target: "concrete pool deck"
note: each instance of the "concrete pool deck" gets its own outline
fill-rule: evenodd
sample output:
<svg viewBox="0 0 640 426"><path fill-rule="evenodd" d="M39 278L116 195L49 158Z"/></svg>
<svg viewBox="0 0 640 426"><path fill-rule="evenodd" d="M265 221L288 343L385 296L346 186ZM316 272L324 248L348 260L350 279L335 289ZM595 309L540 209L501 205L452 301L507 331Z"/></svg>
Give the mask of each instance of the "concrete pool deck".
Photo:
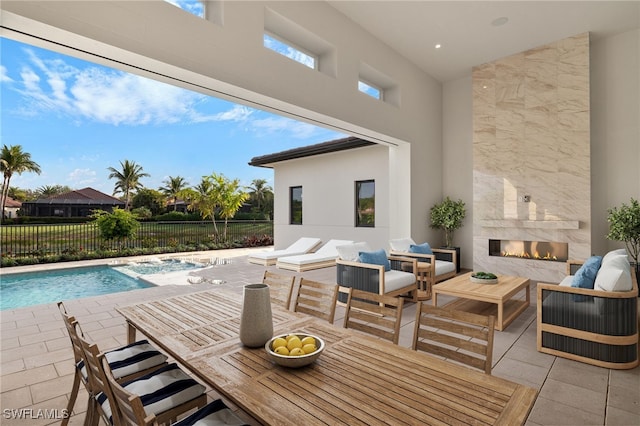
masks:
<svg viewBox="0 0 640 426"><path fill-rule="evenodd" d="M539 394L526 424L537 425L579 424L584 425L636 425L640 423L640 368L623 371L604 369L536 352L536 309L534 297L531 304L506 330L495 334L492 374L538 389ZM69 340L55 303L0 312L0 381L0 403L3 425L40 425L59 424L59 420L33 417L44 410L62 410L66 407L73 377L73 356ZM216 279L225 281L223 286L237 290L239 295L244 284L259 282L265 270L335 284L335 267L297 273L247 263L247 251L217 251L164 255L158 257L200 256L204 258L230 258L232 263L196 270L180 272L183 277L171 276L155 287L64 302L71 313L76 316L86 334L104 350L127 343L124 319L115 311L115 307L148 300L216 288L213 283L186 284L189 277L203 277L210 281ZM404 313L399 345L408 346L413 330L415 304L407 303ZM79 425L83 423L87 396L81 388L70 424ZM33 271L35 266L9 268L13 274L23 267L22 272ZM335 324L342 325L343 312L340 307L336 314ZM58 268L75 266L75 262L54 265ZM268 250L272 248L260 247L252 250ZM17 413L21 413L24 419L16 419ZM531 291L535 295L535 282Z"/></svg>

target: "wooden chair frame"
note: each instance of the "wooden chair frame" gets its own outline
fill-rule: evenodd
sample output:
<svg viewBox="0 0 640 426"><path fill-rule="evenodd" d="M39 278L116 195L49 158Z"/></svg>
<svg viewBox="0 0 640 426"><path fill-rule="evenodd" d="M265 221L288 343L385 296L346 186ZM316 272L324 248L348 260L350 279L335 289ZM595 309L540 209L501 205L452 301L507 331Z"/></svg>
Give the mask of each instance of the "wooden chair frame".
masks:
<svg viewBox="0 0 640 426"><path fill-rule="evenodd" d="M412 349L427 352L483 371L487 374L491 374L494 336L495 317L482 315L432 306L421 301L417 303L415 325L412 345Z"/></svg>
<svg viewBox="0 0 640 426"><path fill-rule="evenodd" d="M456 276L457 274L457 253L455 249L448 249L432 248L434 255L397 251L391 251L390 254L396 256L402 256L415 259L417 263L415 266L409 263L404 264L403 267L410 272L415 272L419 286L419 294L418 298L421 300L427 300L431 299L433 286L437 283ZM454 270L445 274L436 275L435 270L436 260L443 260L452 262L454 265Z"/></svg>
<svg viewBox="0 0 640 426"><path fill-rule="evenodd" d="M288 311L290 308L291 300L296 276L290 275L284 275L271 272L266 270L263 276L262 283L268 285L269 287L270 296L272 303L277 303L283 305Z"/></svg>
<svg viewBox="0 0 640 426"><path fill-rule="evenodd" d="M336 306L338 295L338 284L328 284L301 278L299 285L298 292L294 306L294 312L300 312L320 318L332 323L334 321Z"/></svg>
<svg viewBox="0 0 640 426"><path fill-rule="evenodd" d="M348 292L348 296L344 320L344 327L353 329L385 339L397 344L399 338L404 300L402 297L389 296L351 288Z"/></svg>

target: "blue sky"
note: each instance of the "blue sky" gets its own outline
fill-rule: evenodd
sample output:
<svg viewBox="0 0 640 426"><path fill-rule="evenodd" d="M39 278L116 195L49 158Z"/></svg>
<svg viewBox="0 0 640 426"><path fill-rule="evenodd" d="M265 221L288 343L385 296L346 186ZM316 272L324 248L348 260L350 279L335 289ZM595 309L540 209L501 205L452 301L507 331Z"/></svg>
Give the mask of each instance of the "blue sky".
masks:
<svg viewBox="0 0 640 426"><path fill-rule="evenodd" d="M66 185L74 189L90 187L112 194L115 181L108 179L108 167L120 168L120 162L126 160L135 161L151 176L140 181L146 188L158 189L169 176L182 176L192 185L198 185L202 176L217 172L232 179L239 178L243 185L249 185L253 179L265 179L273 186L273 173L271 169L252 167L247 164L252 157L340 138L342 134L179 88L4 38L0 38L0 136L4 145L21 145L41 167L42 174L27 173L13 176L11 187L34 189L47 185Z"/></svg>

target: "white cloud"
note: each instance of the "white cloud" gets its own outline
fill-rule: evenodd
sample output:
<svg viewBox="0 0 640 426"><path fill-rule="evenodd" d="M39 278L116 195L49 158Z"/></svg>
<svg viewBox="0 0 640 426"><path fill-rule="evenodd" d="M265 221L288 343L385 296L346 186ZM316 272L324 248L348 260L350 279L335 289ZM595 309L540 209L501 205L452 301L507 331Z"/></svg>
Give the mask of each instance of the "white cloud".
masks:
<svg viewBox="0 0 640 426"><path fill-rule="evenodd" d="M191 117L193 122L220 122L225 121L240 122L244 122L248 120L255 110L251 109L251 108L239 105L234 105L230 110L224 111L216 114L210 115L203 115L194 112Z"/></svg>
<svg viewBox="0 0 640 426"><path fill-rule="evenodd" d="M285 117L269 117L264 119L255 120L250 123L253 130L260 133L264 133L287 132L291 134L291 136L300 139L306 139L313 135L317 128L314 126L303 122L299 122Z"/></svg>
<svg viewBox="0 0 640 426"><path fill-rule="evenodd" d="M0 82L9 83L9 82L13 82L13 79L9 77L6 67L2 65L0 65Z"/></svg>
<svg viewBox="0 0 640 426"><path fill-rule="evenodd" d="M95 170L87 169L76 169L68 174L67 181L71 182L70 186L74 188L78 188L86 186L96 182L96 178L97 174Z"/></svg>
<svg viewBox="0 0 640 426"><path fill-rule="evenodd" d="M15 88L29 105L22 108L22 113L32 115L44 112L53 112L70 116L76 119L84 119L116 125L138 125L197 121L201 115L195 109L196 105L206 99L205 96L156 81L118 71L92 67L78 69L69 65L60 59L52 60L40 59L32 50L27 50L29 62L20 72L20 86Z"/></svg>

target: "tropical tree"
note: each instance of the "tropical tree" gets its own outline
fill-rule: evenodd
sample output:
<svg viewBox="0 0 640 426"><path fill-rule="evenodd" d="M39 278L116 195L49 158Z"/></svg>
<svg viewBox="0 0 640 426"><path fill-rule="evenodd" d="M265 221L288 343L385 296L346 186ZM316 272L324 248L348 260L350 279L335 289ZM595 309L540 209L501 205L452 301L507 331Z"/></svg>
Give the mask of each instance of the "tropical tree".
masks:
<svg viewBox="0 0 640 426"><path fill-rule="evenodd" d="M178 210L177 209L177 204L178 194L189 185L184 178L180 176L173 177L169 176L167 180L163 181L164 186L159 188L159 191L163 193L170 201L174 203L174 211Z"/></svg>
<svg viewBox="0 0 640 426"><path fill-rule="evenodd" d="M23 151L21 145L16 145L10 146L4 145L0 154L0 169L3 174L3 180L0 203L0 217L4 217L6 201L9 191L11 177L16 173L19 175L25 172L33 172L40 174L41 170L39 165L31 159L31 154Z"/></svg>
<svg viewBox="0 0 640 426"><path fill-rule="evenodd" d="M140 181L141 178L151 176L144 172L142 166L139 165L132 161L126 160L124 162L120 161L121 171L109 166L108 170L111 172L108 177L110 179L114 178L116 181L113 194L123 193L125 200L125 210L128 210L131 197L131 193L143 187Z"/></svg>
<svg viewBox="0 0 640 426"><path fill-rule="evenodd" d="M45 185L36 189L36 193L38 198L46 198L71 191L71 188L69 186L57 185Z"/></svg>
<svg viewBox="0 0 640 426"><path fill-rule="evenodd" d="M252 204L255 204L257 211L264 214L268 210L267 207L268 204L273 202L273 191L271 187L267 184L267 180L263 179L254 179L248 189L252 190L249 194Z"/></svg>
<svg viewBox="0 0 640 426"><path fill-rule="evenodd" d="M239 179L230 180L221 174L214 173L209 176L203 176L199 185L191 189L180 191L179 196L189 202L188 209L199 211L203 219L211 218L214 226L214 231L217 235L218 231L215 219L216 213L225 220L225 224L223 236L225 240L227 236L228 219L232 218L238 210L249 197L248 193L241 190Z"/></svg>
<svg viewBox="0 0 640 426"><path fill-rule="evenodd" d="M132 209L136 209L144 207L150 211L152 215L156 215L163 211L164 207L164 202L165 198L163 194L159 191L147 188L143 188L138 190L132 198L131 205Z"/></svg>
<svg viewBox="0 0 640 426"><path fill-rule="evenodd" d="M215 191L218 191L219 206L219 215L224 219L225 223L223 236L226 241L227 237L228 219L232 218L249 197L249 194L242 190L239 179L230 180L221 174L216 176L215 172L211 177L213 179Z"/></svg>

